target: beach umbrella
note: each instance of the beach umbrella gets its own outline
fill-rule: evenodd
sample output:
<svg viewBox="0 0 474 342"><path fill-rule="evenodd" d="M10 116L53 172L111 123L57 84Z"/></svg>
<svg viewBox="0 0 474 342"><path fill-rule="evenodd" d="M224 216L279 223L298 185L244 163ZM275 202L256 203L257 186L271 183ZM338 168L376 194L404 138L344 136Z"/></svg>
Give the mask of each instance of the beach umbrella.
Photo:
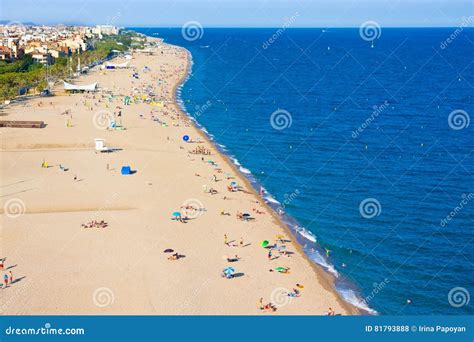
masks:
<svg viewBox="0 0 474 342"><path fill-rule="evenodd" d="M281 235L276 235L276 239L284 239L285 237L286 236L279 234Z"/></svg>
<svg viewBox="0 0 474 342"><path fill-rule="evenodd" d="M229 275L234 273L235 271L236 270L232 267L226 267L223 271L224 274Z"/></svg>
<svg viewBox="0 0 474 342"><path fill-rule="evenodd" d="M277 267L276 266L275 271L282 272L286 270L286 268L284 267Z"/></svg>
<svg viewBox="0 0 474 342"><path fill-rule="evenodd" d="M251 215L247 213L245 213L241 216L246 217L250 217Z"/></svg>
<svg viewBox="0 0 474 342"><path fill-rule="evenodd" d="M187 135L185 135L182 137L183 141L187 142L189 140L189 136Z"/></svg>
<svg viewBox="0 0 474 342"><path fill-rule="evenodd" d="M176 217L180 217L181 215L181 213L179 212L173 212L172 216Z"/></svg>
<svg viewBox="0 0 474 342"><path fill-rule="evenodd" d="M265 240L261 242L261 246L264 247L268 246L269 242L268 240Z"/></svg>
<svg viewBox="0 0 474 342"><path fill-rule="evenodd" d="M229 184L233 185L237 185L237 182L234 181Z"/></svg>
<svg viewBox="0 0 474 342"><path fill-rule="evenodd" d="M164 253L170 253L174 252L174 250L169 248L167 249L166 250L165 248Z"/></svg>

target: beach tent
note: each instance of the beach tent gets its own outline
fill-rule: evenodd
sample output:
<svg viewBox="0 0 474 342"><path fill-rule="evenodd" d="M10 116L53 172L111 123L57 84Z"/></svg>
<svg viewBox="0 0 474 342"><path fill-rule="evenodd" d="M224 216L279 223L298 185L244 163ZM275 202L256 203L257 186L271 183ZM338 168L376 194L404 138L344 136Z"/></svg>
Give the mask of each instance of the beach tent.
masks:
<svg viewBox="0 0 474 342"><path fill-rule="evenodd" d="M80 92L87 91L96 91L98 87L98 83L96 82L92 84L86 85L75 85L64 81L64 89L67 91L82 91Z"/></svg>
<svg viewBox="0 0 474 342"><path fill-rule="evenodd" d="M121 170L121 174L124 175L130 175L132 174L131 167L129 166L122 166Z"/></svg>

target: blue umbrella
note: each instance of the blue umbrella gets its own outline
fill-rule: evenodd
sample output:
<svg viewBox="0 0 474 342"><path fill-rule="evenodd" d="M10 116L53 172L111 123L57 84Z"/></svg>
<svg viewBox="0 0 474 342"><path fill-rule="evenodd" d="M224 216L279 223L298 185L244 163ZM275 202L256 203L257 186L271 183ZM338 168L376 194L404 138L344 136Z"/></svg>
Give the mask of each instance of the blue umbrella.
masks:
<svg viewBox="0 0 474 342"><path fill-rule="evenodd" d="M182 137L183 141L187 142L189 140L189 136L187 135L185 135Z"/></svg>
<svg viewBox="0 0 474 342"><path fill-rule="evenodd" d="M175 217L180 217L181 215L181 213L179 212L173 212L172 216L173 215Z"/></svg>
<svg viewBox="0 0 474 342"><path fill-rule="evenodd" d="M224 269L223 272L224 274L229 275L233 274L235 271L236 270L232 267L228 267Z"/></svg>

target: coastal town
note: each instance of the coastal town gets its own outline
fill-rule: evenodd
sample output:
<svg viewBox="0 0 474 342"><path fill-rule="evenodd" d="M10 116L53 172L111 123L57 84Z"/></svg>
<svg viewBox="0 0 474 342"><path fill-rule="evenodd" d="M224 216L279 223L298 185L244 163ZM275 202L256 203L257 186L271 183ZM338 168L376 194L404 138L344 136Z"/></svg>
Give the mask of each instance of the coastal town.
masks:
<svg viewBox="0 0 474 342"><path fill-rule="evenodd" d="M20 23L13 22L5 25L0 25L0 33L2 34L0 42L0 60L9 61L13 61L21 59L25 55L30 55L35 62L45 65L54 63L55 59L62 57L66 57L83 52L92 48L95 39L102 39L106 36L115 35L119 34L121 28L110 25L97 25L92 27L82 26L66 26L62 25L52 26L42 26L24 25Z"/></svg>
<svg viewBox="0 0 474 342"><path fill-rule="evenodd" d="M64 80L68 80L88 71L94 65L101 64L107 60L130 49L141 49L147 45L146 38L141 34L111 25L81 26L66 26L62 25L48 26L26 25L12 21L9 25L0 25L0 101L9 101L19 96L44 93L49 94L56 83Z"/></svg>

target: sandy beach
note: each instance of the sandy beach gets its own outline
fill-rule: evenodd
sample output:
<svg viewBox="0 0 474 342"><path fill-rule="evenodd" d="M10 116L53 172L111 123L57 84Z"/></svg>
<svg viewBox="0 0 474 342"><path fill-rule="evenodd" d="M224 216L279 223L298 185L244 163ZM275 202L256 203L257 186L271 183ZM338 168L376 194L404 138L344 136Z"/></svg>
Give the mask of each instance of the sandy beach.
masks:
<svg viewBox="0 0 474 342"><path fill-rule="evenodd" d="M45 128L0 128L1 146L1 233L0 258L6 258L2 277L12 271L13 283L0 290L1 314L58 314L231 315L325 315L331 307L336 314L352 314L357 312L341 300L333 288L330 277L307 259L289 233L246 180L191 122L175 103L175 90L187 74L189 55L185 49L163 43L151 53L135 52L132 59L116 58L115 63L130 62L130 68L107 70L97 69L75 80L77 84L99 83L100 91L94 94L66 94L61 91L53 97L17 101L2 110L1 120L40 120L45 122ZM112 151L106 153L96 152L94 142L97 137L103 139ZM130 166L134 174L121 175L121 166ZM235 270L229 279L221 275L228 266ZM277 310L260 308L260 298ZM124 129L108 129L111 119ZM146 103L150 92L156 94L156 102ZM269 247L276 243L280 253L274 248L269 261ZM124 105L124 96L131 96L132 104ZM187 143L182 139L185 134L191 139ZM269 244L266 249L260 244L266 240ZM179 260L169 260L177 252ZM248 213L241 220L237 213ZM203 150L211 154L194 154Z"/></svg>

